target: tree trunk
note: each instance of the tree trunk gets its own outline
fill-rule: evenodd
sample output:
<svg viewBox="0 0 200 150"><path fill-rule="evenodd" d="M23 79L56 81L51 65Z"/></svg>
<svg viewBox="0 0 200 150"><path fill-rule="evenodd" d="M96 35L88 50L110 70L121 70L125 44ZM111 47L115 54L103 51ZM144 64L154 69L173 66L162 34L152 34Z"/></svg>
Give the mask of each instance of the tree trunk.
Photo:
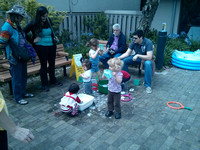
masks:
<svg viewBox="0 0 200 150"><path fill-rule="evenodd" d="M150 29L151 25L152 22L158 7L160 0L147 0L145 5L143 6L142 11L142 19L140 21L139 28L142 29L143 29L145 35Z"/></svg>

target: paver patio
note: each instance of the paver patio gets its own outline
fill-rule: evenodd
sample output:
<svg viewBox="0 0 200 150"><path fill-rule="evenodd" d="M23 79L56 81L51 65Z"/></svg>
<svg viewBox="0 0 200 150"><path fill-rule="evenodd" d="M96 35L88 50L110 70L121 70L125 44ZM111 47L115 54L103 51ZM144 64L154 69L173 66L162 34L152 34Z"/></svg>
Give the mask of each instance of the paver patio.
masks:
<svg viewBox="0 0 200 150"><path fill-rule="evenodd" d="M108 118L105 117L107 95L95 93L95 100L96 106L91 107L82 112L76 117L70 117L67 115L59 112L58 105L59 101L71 82L75 82L75 78L60 78L64 85L61 87L51 87L49 92L41 92L39 77L30 78L28 84L28 90L34 93L35 97L29 100L29 104L24 106L20 106L13 101L11 96L7 94L8 89L8 85L3 85L2 90L8 106L10 117L21 126L31 129L36 139L30 144L22 143L9 136L9 149L14 150L69 150L73 149L80 150L84 149L99 150L109 149L110 150L128 150L126 149L135 150L200 150L200 71L194 71L184 70L173 67L162 72L157 72L154 76L152 85L153 93L147 94L142 84L144 77L137 77L137 70L131 70L132 77L129 83L129 88L134 88L134 92L131 93L133 100L129 102L122 102L122 118L117 121L114 117ZM194 110L190 111L185 109L179 110L175 110L170 108L165 104L169 101L176 101L180 102L185 106L190 107ZM133 87L133 78L140 78L140 86Z"/></svg>

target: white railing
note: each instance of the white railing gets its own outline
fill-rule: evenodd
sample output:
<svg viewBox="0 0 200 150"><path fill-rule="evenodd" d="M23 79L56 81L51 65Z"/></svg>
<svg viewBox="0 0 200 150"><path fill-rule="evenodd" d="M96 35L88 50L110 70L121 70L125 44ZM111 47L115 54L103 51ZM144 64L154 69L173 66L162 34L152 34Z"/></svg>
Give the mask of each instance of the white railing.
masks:
<svg viewBox="0 0 200 150"><path fill-rule="evenodd" d="M109 21L109 34L113 33L112 32L112 25L116 23L119 23L121 26L121 30L126 36L128 41L131 32L135 31L139 25L139 21L141 20L142 15L141 11L131 11L113 10L106 10L105 13ZM67 17L65 18L64 19L63 23L60 24L59 29L60 36L64 28L65 29L70 31L68 32L72 32L71 39L75 40L77 39L79 43L81 39L80 38L82 33L85 33L90 32L86 25L84 25L84 18L85 18L87 22L88 18L90 18L94 19L95 15L99 14L97 13L69 13Z"/></svg>

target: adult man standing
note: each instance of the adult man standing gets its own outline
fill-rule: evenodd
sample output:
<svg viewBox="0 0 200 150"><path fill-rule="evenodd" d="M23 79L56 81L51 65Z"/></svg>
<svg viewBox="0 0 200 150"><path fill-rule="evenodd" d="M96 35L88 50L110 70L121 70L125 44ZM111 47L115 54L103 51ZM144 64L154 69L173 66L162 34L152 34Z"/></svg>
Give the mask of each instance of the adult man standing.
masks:
<svg viewBox="0 0 200 150"><path fill-rule="evenodd" d="M144 63L145 76L144 83L145 88L146 86L146 91L148 94L152 93L151 84L152 71L153 69L152 60L151 62L153 55L153 46L152 41L144 37L144 34L142 30L138 30L133 33L133 40L130 45L128 49L124 54L119 57L121 59L124 61L124 65L122 69L123 70L128 72L128 65L133 64L141 64L141 62Z"/></svg>
<svg viewBox="0 0 200 150"><path fill-rule="evenodd" d="M111 58L118 57L122 55L126 50L126 38L123 33L122 33L120 29L120 25L118 24L114 24L113 27L113 34L110 36L108 41L106 45L107 50L106 53L102 54L104 55L99 57L100 61L104 64L105 68L109 68L108 63L107 65L107 61Z"/></svg>

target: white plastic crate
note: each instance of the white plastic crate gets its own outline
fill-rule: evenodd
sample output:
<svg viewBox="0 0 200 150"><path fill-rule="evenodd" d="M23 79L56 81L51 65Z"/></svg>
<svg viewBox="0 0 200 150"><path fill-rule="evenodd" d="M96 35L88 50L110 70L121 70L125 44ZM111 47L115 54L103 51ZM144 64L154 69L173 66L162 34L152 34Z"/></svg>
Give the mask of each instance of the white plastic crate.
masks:
<svg viewBox="0 0 200 150"><path fill-rule="evenodd" d="M86 94L80 94L78 95L80 99L83 103L77 105L79 105L79 110L82 111L84 110L93 104L94 98L93 96Z"/></svg>

